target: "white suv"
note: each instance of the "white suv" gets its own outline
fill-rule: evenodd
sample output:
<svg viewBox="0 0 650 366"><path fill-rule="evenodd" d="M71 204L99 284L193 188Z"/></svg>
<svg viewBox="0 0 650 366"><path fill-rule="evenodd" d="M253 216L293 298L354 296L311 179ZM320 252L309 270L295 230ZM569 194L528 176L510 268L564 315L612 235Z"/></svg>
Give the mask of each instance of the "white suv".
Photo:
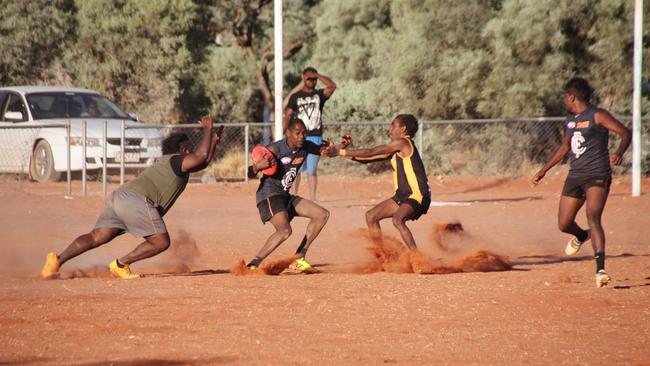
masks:
<svg viewBox="0 0 650 366"><path fill-rule="evenodd" d="M123 111L108 99L93 90L65 87L28 86L0 87L0 173L26 173L35 181L59 180L67 169L67 137L65 128L42 128L35 125L58 125L70 121L71 171L82 170L82 121L87 121L86 158L87 169L98 169L102 167L103 151L103 142L102 138L103 122L107 120L107 167L117 167L121 159L120 146L121 122L126 121L127 127L144 126L133 117ZM124 158L125 164L142 166L150 163L162 154L161 143L164 136L157 128L126 129Z"/></svg>

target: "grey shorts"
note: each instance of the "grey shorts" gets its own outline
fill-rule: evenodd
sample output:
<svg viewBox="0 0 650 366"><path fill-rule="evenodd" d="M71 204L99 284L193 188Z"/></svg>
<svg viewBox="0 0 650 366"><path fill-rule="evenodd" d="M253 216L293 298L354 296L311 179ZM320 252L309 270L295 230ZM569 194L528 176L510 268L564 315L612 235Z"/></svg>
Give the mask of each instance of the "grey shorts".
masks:
<svg viewBox="0 0 650 366"><path fill-rule="evenodd" d="M137 237L146 237L155 234L167 233L166 226L155 205L151 200L137 193L120 188L111 193L106 200L106 207L100 215L96 223L95 228L119 228Z"/></svg>

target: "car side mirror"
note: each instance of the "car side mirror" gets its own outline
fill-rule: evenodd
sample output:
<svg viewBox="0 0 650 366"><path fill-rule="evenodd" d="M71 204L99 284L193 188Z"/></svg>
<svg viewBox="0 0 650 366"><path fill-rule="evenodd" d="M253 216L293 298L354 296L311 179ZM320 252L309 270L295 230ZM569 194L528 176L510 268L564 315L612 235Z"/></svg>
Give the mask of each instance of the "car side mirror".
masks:
<svg viewBox="0 0 650 366"><path fill-rule="evenodd" d="M132 117L133 120L138 121L139 121L138 115L135 113L128 113L128 115Z"/></svg>
<svg viewBox="0 0 650 366"><path fill-rule="evenodd" d="M24 117L23 118L23 113L19 111L7 111L5 114L5 119L9 121L23 121Z"/></svg>

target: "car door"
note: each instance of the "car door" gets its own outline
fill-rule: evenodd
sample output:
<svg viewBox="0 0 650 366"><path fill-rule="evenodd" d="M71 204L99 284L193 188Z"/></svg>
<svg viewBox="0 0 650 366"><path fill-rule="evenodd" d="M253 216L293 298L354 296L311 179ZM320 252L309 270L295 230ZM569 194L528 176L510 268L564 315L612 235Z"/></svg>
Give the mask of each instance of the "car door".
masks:
<svg viewBox="0 0 650 366"><path fill-rule="evenodd" d="M4 91L0 105L0 172L21 172L26 173L29 169L31 150L34 138L37 132L35 128L30 128L28 124L28 117L26 105L21 95L10 91ZM6 127L24 126L24 128L6 128Z"/></svg>

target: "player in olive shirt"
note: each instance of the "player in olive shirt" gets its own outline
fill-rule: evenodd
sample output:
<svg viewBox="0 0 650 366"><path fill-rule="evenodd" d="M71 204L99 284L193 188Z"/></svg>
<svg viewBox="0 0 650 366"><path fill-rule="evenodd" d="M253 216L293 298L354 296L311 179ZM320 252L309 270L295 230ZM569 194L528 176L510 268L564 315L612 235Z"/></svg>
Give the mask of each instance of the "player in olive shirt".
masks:
<svg viewBox="0 0 650 366"><path fill-rule="evenodd" d="M131 272L129 264L154 256L166 250L170 244L170 238L162 218L186 187L190 173L204 169L211 162L216 146L220 142L221 128L213 138L213 120L209 115L201 118L204 136L197 150L193 151L192 145L186 133L175 133L163 140L163 156L145 170L134 180L126 183L108 196L106 202L106 207L98 219L94 229L89 233L79 236L61 254L49 253L41 273L43 278L53 278L59 275L59 267L69 260L85 252L103 245L127 231L138 237L144 237L144 241L128 254L109 263L109 270L114 276L125 279L139 277Z"/></svg>

